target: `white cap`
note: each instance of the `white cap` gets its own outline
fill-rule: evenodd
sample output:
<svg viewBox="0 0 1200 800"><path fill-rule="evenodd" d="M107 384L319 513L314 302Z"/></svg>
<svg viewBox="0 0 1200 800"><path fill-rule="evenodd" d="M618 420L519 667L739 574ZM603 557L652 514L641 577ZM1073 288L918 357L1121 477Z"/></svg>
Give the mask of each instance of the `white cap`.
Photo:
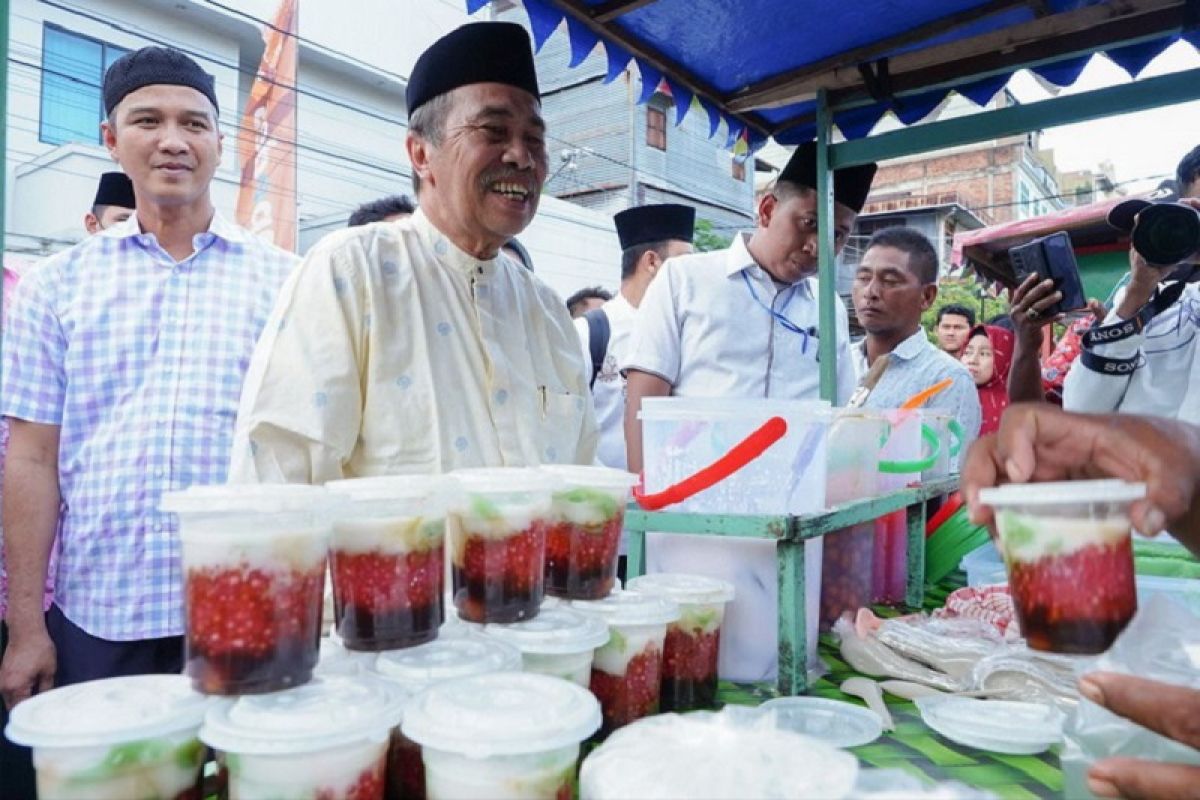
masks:
<svg viewBox="0 0 1200 800"><path fill-rule="evenodd" d="M298 484L223 484L219 485L193 486L185 490L165 493L160 504L160 511L171 513L197 513L206 514L239 513L267 514L290 512L311 512L319 510L331 500L329 494L324 488Z"/></svg>
<svg viewBox="0 0 1200 800"><path fill-rule="evenodd" d="M626 491L636 484L639 478L636 474L626 471L600 466L576 465L543 465L539 469L557 479L569 487L580 487L600 489L612 491Z"/></svg>
<svg viewBox="0 0 1200 800"><path fill-rule="evenodd" d="M479 468L457 470L448 474L458 481L464 492L471 493L497 494L535 492L549 492L557 487L558 481L547 473L535 468Z"/></svg>
<svg viewBox="0 0 1200 800"><path fill-rule="evenodd" d="M317 677L302 686L273 693L247 696L219 702L208 713L199 735L203 742L220 751L239 754L289 754L315 752L360 741L385 739L402 715L406 695L402 691L377 679L335 675Z"/></svg>
<svg viewBox="0 0 1200 800"><path fill-rule="evenodd" d="M678 573L655 573L640 576L630 579L628 585L629 590L646 594L661 595L681 604L708 604L725 603L734 600L735 592L733 584L722 580L704 576Z"/></svg>
<svg viewBox="0 0 1200 800"><path fill-rule="evenodd" d="M355 504L394 504L401 507L421 506L425 516L440 516L445 513L445 507L458 490L458 482L448 475L396 475L359 478L334 481L325 484L325 488L336 495L346 497Z"/></svg>
<svg viewBox="0 0 1200 800"><path fill-rule="evenodd" d="M607 643L610 636L608 627L602 619L596 616L583 614L565 607L548 608L544 607L534 619L510 624L490 624L484 627L484 633L516 646L524 653L543 654L549 655L578 653L600 647Z"/></svg>
<svg viewBox="0 0 1200 800"><path fill-rule="evenodd" d="M451 679L491 672L521 670L521 653L512 645L473 631L463 633L410 648L380 653L375 662L375 671L381 676L415 690Z"/></svg>
<svg viewBox="0 0 1200 800"><path fill-rule="evenodd" d="M405 736L424 746L477 758L543 752L577 744L595 732L601 725L601 707L590 691L569 681L534 673L493 673L454 680L433 686L415 697L406 711L402 729Z"/></svg>
<svg viewBox="0 0 1200 800"><path fill-rule="evenodd" d="M573 601L569 604L573 609L602 617L611 626L665 624L676 621L680 618L680 609L675 602L660 596L629 591L615 592L604 599L585 601Z"/></svg>
<svg viewBox="0 0 1200 800"><path fill-rule="evenodd" d="M1043 483L1010 484L980 490L979 498L981 503L993 506L1022 505L1043 505L1105 503L1127 503L1144 498L1146 494L1145 483L1132 483L1117 479L1101 480L1049 482Z"/></svg>
<svg viewBox="0 0 1200 800"><path fill-rule="evenodd" d="M138 675L97 680L61 687L32 696L11 709L5 734L12 741L22 745L42 748L106 746L119 743L153 738L199 728L212 699L193 690L189 679L181 675Z"/></svg>

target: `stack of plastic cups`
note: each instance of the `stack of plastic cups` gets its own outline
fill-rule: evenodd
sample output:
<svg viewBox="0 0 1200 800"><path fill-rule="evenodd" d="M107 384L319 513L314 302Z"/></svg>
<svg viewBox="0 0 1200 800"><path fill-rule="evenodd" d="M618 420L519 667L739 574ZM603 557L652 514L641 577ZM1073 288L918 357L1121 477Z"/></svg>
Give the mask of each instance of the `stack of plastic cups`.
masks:
<svg viewBox="0 0 1200 800"><path fill-rule="evenodd" d="M532 618L537 615L544 593L545 543L551 517L551 495L558 483L547 474L530 468L461 470L451 474L460 482L462 493L447 517L454 599L459 616L465 621L479 623L509 623Z"/></svg>
<svg viewBox="0 0 1200 800"><path fill-rule="evenodd" d="M443 602L445 513L453 482L441 476L396 476L330 482L326 488L347 500L333 524L330 563L333 580L336 629L345 647L352 650L379 651L419 645L435 639L444 618Z"/></svg>
<svg viewBox="0 0 1200 800"><path fill-rule="evenodd" d="M727 582L701 576L660 573L641 576L630 580L630 591L662 596L677 603L680 609L680 619L669 624L664 644L664 660L661 695L661 711L666 712L679 712L716 707L721 628L727 603L734 599L734 586Z"/></svg>
<svg viewBox="0 0 1200 800"><path fill-rule="evenodd" d="M545 592L566 599L600 599L610 594L614 586L626 505L637 476L625 471L593 466L544 466L540 469L562 483L553 495L552 518L546 541Z"/></svg>
<svg viewBox="0 0 1200 800"><path fill-rule="evenodd" d="M175 675L146 675L99 680L53 689L27 699L12 709L5 735L15 743L32 747L39 798L58 800L124 800L132 797L181 798L199 795L199 781L205 750L197 734L211 699L192 690L186 677Z"/></svg>
<svg viewBox="0 0 1200 800"><path fill-rule="evenodd" d="M228 777L229 796L243 800L294 797L382 798L389 736L403 710L406 696L383 682L362 677L327 676L286 692L244 697L221 702L208 713L199 737L219 753L219 759Z"/></svg>
<svg viewBox="0 0 1200 800"><path fill-rule="evenodd" d="M606 735L622 725L658 712L660 708L663 650L668 624L680 619L680 610L675 602L656 596L626 591L595 601L574 601L571 608L601 617L608 625L610 637L607 643L595 651L589 687L601 704L604 719L602 733Z"/></svg>
<svg viewBox="0 0 1200 800"><path fill-rule="evenodd" d="M373 675L396 686L404 693L413 694L448 681L487 673L520 671L522 664L521 653L511 645L472 630L464 629L454 634L414 648L381 653L374 661ZM387 790L385 796L389 799L422 800L426 797L425 766L422 760L420 747L400 732L401 717L396 717L392 731L387 760Z"/></svg>
<svg viewBox="0 0 1200 800"><path fill-rule="evenodd" d="M610 635L606 624L598 618L563 607L544 608L535 619L504 625L493 624L484 627L485 634L509 643L521 650L523 671L549 675L571 681L585 687L589 686L594 651L608 642Z"/></svg>
<svg viewBox="0 0 1200 800"><path fill-rule="evenodd" d="M197 689L207 694L236 695L269 692L303 684L310 679L318 657L325 570L330 531L327 521L328 495L323 489L296 485L201 486L165 495L162 509L179 514L184 584L186 672Z"/></svg>
<svg viewBox="0 0 1200 800"><path fill-rule="evenodd" d="M444 800L473 800L484 796L493 800L555 800L572 797L580 744L599 727L601 715L596 699L585 689L570 682L543 675L523 673L499 673L474 676L440 684L418 694L406 711L403 727L405 737L421 745L429 796Z"/></svg>

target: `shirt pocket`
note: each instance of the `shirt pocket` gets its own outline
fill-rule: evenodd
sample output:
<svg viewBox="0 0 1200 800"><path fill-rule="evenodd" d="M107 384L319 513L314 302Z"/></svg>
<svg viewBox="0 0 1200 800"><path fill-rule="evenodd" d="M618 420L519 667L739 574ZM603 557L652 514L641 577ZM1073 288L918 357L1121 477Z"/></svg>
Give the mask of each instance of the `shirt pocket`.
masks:
<svg viewBox="0 0 1200 800"><path fill-rule="evenodd" d="M585 413L586 399L579 395L542 386L539 390L539 402L541 409L539 424L539 460L545 463L573 463L576 459Z"/></svg>

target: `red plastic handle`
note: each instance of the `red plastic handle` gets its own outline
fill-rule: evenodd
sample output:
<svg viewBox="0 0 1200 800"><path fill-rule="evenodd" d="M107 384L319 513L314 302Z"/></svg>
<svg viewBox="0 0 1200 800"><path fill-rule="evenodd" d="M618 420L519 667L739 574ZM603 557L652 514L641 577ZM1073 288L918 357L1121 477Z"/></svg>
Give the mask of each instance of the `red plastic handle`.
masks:
<svg viewBox="0 0 1200 800"><path fill-rule="evenodd" d="M643 494L641 486L634 487L633 497L639 506L648 511L655 511L683 501L727 478L760 456L771 446L787 434L787 422L781 417L773 417L714 462L693 475L662 491L651 495Z"/></svg>

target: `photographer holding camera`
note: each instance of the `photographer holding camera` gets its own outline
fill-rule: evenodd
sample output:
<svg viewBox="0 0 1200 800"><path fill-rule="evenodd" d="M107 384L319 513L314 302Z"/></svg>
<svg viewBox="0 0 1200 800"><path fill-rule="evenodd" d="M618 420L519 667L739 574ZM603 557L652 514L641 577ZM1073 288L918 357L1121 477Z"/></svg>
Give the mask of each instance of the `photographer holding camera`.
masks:
<svg viewBox="0 0 1200 800"><path fill-rule="evenodd" d="M1200 211L1200 146L1188 153L1179 163L1174 186L1167 182L1151 196L1153 201L1129 200L1109 212L1109 224L1131 232L1131 280L1115 298L1113 311L1083 336L1083 350L1077 364L1065 377L1063 407L1075 411L1151 414L1200 423L1200 282Z"/></svg>

